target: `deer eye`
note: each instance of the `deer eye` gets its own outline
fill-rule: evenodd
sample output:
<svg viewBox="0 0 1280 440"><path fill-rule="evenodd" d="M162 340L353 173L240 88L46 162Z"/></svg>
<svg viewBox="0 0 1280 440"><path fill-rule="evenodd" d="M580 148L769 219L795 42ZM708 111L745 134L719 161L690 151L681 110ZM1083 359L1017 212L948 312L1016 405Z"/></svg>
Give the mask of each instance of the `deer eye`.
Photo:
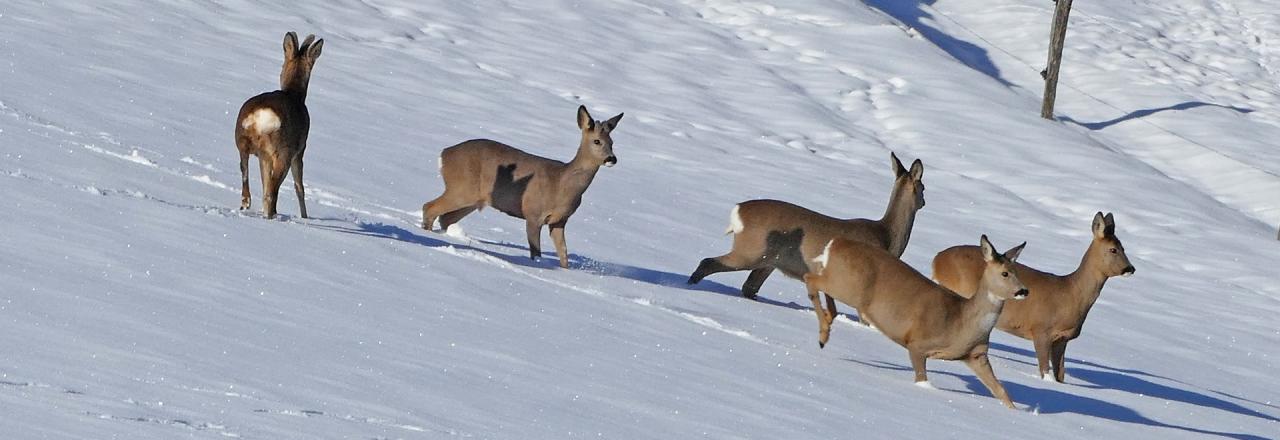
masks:
<svg viewBox="0 0 1280 440"><path fill-rule="evenodd" d="M601 145L601 141L598 139L592 141L596 145ZM1114 253L1114 248L1113 251Z"/></svg>
<svg viewBox="0 0 1280 440"><path fill-rule="evenodd" d="M1109 251L1110 253L1114 254L1118 252L1117 248L1110 248Z"/></svg>
<svg viewBox="0 0 1280 440"><path fill-rule="evenodd" d="M1002 277L1003 277L1007 278L1009 275L1010 274L1006 271L1007 272L1002 272Z"/></svg>

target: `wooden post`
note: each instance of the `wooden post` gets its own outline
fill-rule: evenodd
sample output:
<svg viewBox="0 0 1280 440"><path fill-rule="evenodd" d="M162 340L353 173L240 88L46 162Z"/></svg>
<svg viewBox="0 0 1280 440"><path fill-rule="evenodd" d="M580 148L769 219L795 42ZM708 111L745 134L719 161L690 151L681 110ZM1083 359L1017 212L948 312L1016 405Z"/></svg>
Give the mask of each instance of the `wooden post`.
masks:
<svg viewBox="0 0 1280 440"><path fill-rule="evenodd" d="M1045 87L1041 115L1044 119L1053 119L1057 85L1061 60L1065 39L1072 0L1056 0L1056 8L1052 27L1047 69L1042 74L1045 81Z"/></svg>

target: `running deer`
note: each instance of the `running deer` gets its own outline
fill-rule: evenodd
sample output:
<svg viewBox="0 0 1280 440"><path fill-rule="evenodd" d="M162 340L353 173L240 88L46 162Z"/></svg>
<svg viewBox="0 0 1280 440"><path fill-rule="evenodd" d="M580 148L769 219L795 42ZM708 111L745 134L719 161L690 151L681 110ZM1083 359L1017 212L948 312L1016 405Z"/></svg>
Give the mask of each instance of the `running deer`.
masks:
<svg viewBox="0 0 1280 440"><path fill-rule="evenodd" d="M542 226L548 225L558 255L560 268L568 268L568 253L565 243L564 231L567 220L580 205L582 196L592 182L601 164L610 167L616 164L611 133L623 117L621 113L606 121L594 121L585 107L579 106L576 118L582 135L576 156L568 163L540 157L492 140L482 139L470 140L445 149L440 156L440 169L445 185L445 191L441 196L423 205L423 228L430 230L438 217L442 229L446 229L470 213L487 205L509 215L526 220L526 228L531 258L537 261L541 256L540 239Z"/></svg>
<svg viewBox="0 0 1280 440"><path fill-rule="evenodd" d="M1113 215L1097 212L1091 225L1093 238L1077 269L1070 274L1062 276L1044 272L1019 264L1013 265L1014 271L1033 294L1028 300L1009 305L1000 317L996 327L1006 332L1033 342L1037 357L1040 376L1048 381L1051 377L1047 374L1052 364L1053 380L1063 382L1065 378L1064 360L1067 343L1080 336L1086 316L1098 297L1107 279L1119 275L1129 276L1136 272L1116 234ZM971 295L978 290L982 267L979 249L969 246L957 246L942 251L933 258L933 276L939 283L964 295Z"/></svg>
<svg viewBox="0 0 1280 440"><path fill-rule="evenodd" d="M250 154L258 156L263 187L263 212L265 217L274 218L277 212L277 196L285 175L291 168L301 217L307 218L303 182L303 160L310 123L309 114L305 102L312 69L322 50L324 40L315 40L315 35L310 35L299 45L296 33L288 31L283 41L284 61L280 78L280 90L261 94L247 100L242 106L236 119L235 140L240 156L240 169L242 176L242 193L241 210L249 209L251 196L249 186L248 166Z"/></svg>
<svg viewBox="0 0 1280 440"><path fill-rule="evenodd" d="M1009 408L1015 408L1007 393L992 371L987 355L990 334L1006 300L1026 298L1028 291L1011 268L1025 243L1000 255L984 234L980 241L982 260L977 286L984 294L966 298L933 282L895 256L875 246L842 239L834 239L816 259L818 268L803 277L819 323L819 346L825 347L835 315L833 310L824 311L818 300L819 291L857 308L862 319L870 321L887 337L907 349L918 386L928 386L925 364L927 359L963 360L995 397Z"/></svg>
<svg viewBox="0 0 1280 440"><path fill-rule="evenodd" d="M880 220L833 218L790 203L774 200L753 200L740 203L732 209L727 234L734 234L731 252L722 256L703 259L687 282L695 285L708 275L722 272L751 270L742 288L743 297L754 299L762 285L776 268L789 277L800 279L813 269L812 261L829 241L838 237L870 244L900 258L909 240L917 211L925 206L922 162L917 158L908 171L895 154L890 153L895 179L887 209ZM834 311L834 301L828 297L826 305Z"/></svg>

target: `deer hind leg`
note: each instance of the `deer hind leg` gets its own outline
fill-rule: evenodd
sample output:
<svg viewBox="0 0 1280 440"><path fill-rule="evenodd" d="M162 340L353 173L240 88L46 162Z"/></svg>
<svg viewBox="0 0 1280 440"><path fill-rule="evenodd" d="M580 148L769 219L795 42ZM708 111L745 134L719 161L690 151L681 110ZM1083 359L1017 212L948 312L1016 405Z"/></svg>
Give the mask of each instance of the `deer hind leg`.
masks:
<svg viewBox="0 0 1280 440"><path fill-rule="evenodd" d="M476 208L475 202L468 202L454 193L452 193L446 188L445 192L440 196L428 202L423 205L423 228L429 231L436 220L447 214L466 209L466 211L455 216L448 216L451 219L450 224L455 223ZM442 229L448 228L443 219L441 222Z"/></svg>
<svg viewBox="0 0 1280 440"><path fill-rule="evenodd" d="M270 172L269 180L270 184L264 189L267 193L264 203L265 214L267 218L275 218L277 211L278 191L284 179L285 174L288 170L288 164L284 161L274 158L270 161L269 174Z"/></svg>
<svg viewBox="0 0 1280 440"><path fill-rule="evenodd" d="M1065 353L1067 345L1069 341L1065 339L1054 342L1052 345L1051 361L1055 380L1060 383L1064 383L1065 377Z"/></svg>
<svg viewBox="0 0 1280 440"><path fill-rule="evenodd" d="M754 299L758 293L763 284L776 268L771 267L764 267L752 270L743 285L741 290L742 294L745 298Z"/></svg>
<svg viewBox="0 0 1280 440"><path fill-rule="evenodd" d="M476 210L481 205L473 205L450 211L439 216L439 220L442 230L447 230L452 225L458 222L463 218Z"/></svg>
<svg viewBox="0 0 1280 440"><path fill-rule="evenodd" d="M829 326L833 323L834 319L838 312L836 307L836 303L834 298L828 294L824 295L827 307L826 311L827 325ZM862 317L860 314L859 316L860 320Z"/></svg>
<svg viewBox="0 0 1280 440"><path fill-rule="evenodd" d="M1047 336L1039 335L1034 335L1033 342L1037 358L1038 368L1040 378L1047 380L1049 378L1051 351L1052 351L1051 342Z"/></svg>
<svg viewBox="0 0 1280 440"><path fill-rule="evenodd" d="M556 245L556 256L559 257L559 263L561 263L561 269L568 269L568 248L564 242L564 224L568 220L562 220L552 224L552 243Z"/></svg>
<svg viewBox="0 0 1280 440"><path fill-rule="evenodd" d="M1002 384L996 379L989 361L987 354L985 350L978 353L974 353L964 361L993 395L998 399L1008 408L1015 408Z"/></svg>
<svg viewBox="0 0 1280 440"><path fill-rule="evenodd" d="M242 177L242 197L240 210L246 210L250 208L251 202L251 195L249 186L248 165L250 155L244 140L238 138L237 145L239 148L240 161L239 166Z"/></svg>
<svg viewBox="0 0 1280 440"><path fill-rule="evenodd" d="M543 223L535 218L530 218L526 220L526 229L531 259L535 261L539 260L541 256L541 249L540 244L541 230Z"/></svg>
<svg viewBox="0 0 1280 440"><path fill-rule="evenodd" d="M816 275L810 274L805 274L804 279L809 297L812 301L819 326L819 336L818 341L820 349L824 348L829 339L830 331L830 325L829 312L824 310L821 304L819 296L820 295L817 283L818 279Z"/></svg>
<svg viewBox="0 0 1280 440"><path fill-rule="evenodd" d="M297 199L300 206L300 216L303 218L308 218L306 206L303 179L303 164L302 153L300 152L291 160L291 171L294 182L294 187Z"/></svg>
<svg viewBox="0 0 1280 440"><path fill-rule="evenodd" d="M733 247L729 253L718 257L711 257L703 259L688 280L688 284L695 284L711 274L734 271L760 269L765 267L763 252L765 248L764 239L748 232L735 234ZM748 298L754 298L754 292L748 292L744 283L744 296ZM769 274L762 274L757 282L762 284ZM750 276L747 283L751 283Z"/></svg>

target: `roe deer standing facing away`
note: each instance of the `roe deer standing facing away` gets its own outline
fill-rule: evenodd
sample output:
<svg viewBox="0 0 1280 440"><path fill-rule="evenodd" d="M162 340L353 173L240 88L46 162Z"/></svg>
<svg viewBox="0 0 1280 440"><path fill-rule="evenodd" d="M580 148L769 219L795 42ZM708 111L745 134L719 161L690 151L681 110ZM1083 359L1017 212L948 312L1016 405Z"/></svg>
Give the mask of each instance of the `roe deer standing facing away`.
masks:
<svg viewBox="0 0 1280 440"><path fill-rule="evenodd" d="M1097 212L1092 223L1093 239L1075 272L1064 276L1047 273L1019 264L1013 265L1014 271L1033 294L1028 300L1008 305L996 325L999 329L1019 337L1033 341L1041 377L1047 380L1051 362L1056 382L1063 382L1065 377L1064 361L1067 344L1080 335L1085 318L1108 278L1119 275L1131 275L1136 271L1127 257L1123 246L1115 234L1113 214ZM957 246L942 251L933 258L933 276L939 283L964 295L971 295L978 290L982 267L979 250L972 246Z"/></svg>
<svg viewBox="0 0 1280 440"><path fill-rule="evenodd" d="M309 114L305 103L310 75L316 59L321 55L323 39L316 41L314 35L309 35L299 47L296 33L288 32L283 41L284 61L280 78L280 90L261 94L246 101L242 106L236 119L235 138L240 157L240 170L242 174L242 201L240 209L247 210L250 206L248 163L251 154L258 156L263 184L263 213L268 218L274 218L277 212L277 196L285 174L291 166L301 217L307 218L303 182L303 159L310 123Z"/></svg>
<svg viewBox="0 0 1280 440"><path fill-rule="evenodd" d="M774 200L751 200L736 205L731 212L728 232L734 234L732 250L723 256L703 259L688 280L689 285L697 283L710 274L722 272L748 270L752 271L741 288L744 297L754 299L761 286L776 268L788 276L799 280L814 268L812 261L829 241L838 237L870 244L888 252L895 257L900 257L907 246L917 211L925 206L922 162L916 159L908 171L894 153L890 153L895 179L888 206L880 220L833 218L790 203ZM827 303L834 313L834 301L828 296Z"/></svg>
<svg viewBox="0 0 1280 440"><path fill-rule="evenodd" d="M1006 299L1024 299L1029 292L1011 269L1025 242L1002 255L996 251L984 234L980 240L982 263L977 287L983 294L967 298L936 284L896 257L875 246L842 239L834 239L817 259L818 268L803 277L819 323L819 345L825 346L834 316L834 311L823 311L817 293L822 292L856 308L862 319L871 321L884 335L908 350L917 384L927 385L925 363L927 358L964 361L996 398L1010 408L1014 407L1005 390L992 371L987 355L990 335Z"/></svg>
<svg viewBox="0 0 1280 440"><path fill-rule="evenodd" d="M443 150L440 157L440 169L446 188L441 196L423 205L423 228L429 230L439 217L441 229L446 229L473 211L487 205L507 214L525 220L531 258L537 261L541 257L540 238L542 225L548 225L558 255L560 268L568 268L568 252L565 244L564 229L568 219L580 205L582 197L601 165L612 167L617 161L613 152L611 134L624 114L620 114L606 121L594 121L584 106L580 106L576 116L582 136L576 156L568 163L540 157L492 140L480 139L466 141Z"/></svg>

